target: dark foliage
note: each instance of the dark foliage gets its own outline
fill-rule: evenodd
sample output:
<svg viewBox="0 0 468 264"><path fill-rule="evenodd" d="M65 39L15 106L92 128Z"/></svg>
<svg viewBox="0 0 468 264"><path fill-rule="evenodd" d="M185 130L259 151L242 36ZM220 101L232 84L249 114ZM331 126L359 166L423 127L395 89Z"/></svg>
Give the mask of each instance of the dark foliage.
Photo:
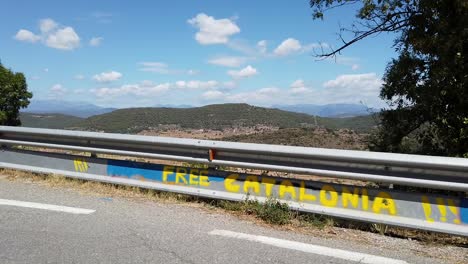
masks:
<svg viewBox="0 0 468 264"><path fill-rule="evenodd" d="M348 46L367 36L390 31L400 33L394 44L400 55L388 64L384 78L384 83L380 95L382 99L388 102L389 108L381 113L381 124L370 145L370 150L397 152L406 152L433 155L464 156L468 153L468 99L467 82L468 72L467 68L468 36L468 2L464 0L409 0L405 1L389 0L361 1L325 0L309 1L314 9L314 18L323 18L324 11L347 4L362 4L357 15L358 22L348 30L355 33L355 38L344 42L341 47L322 56L333 56Z"/></svg>
<svg viewBox="0 0 468 264"><path fill-rule="evenodd" d="M0 125L4 125L15 126L22 125L19 116L19 110L28 106L30 97L32 99L32 93L28 92L27 88L26 79L22 73L15 73L9 69L5 68L0 62Z"/></svg>

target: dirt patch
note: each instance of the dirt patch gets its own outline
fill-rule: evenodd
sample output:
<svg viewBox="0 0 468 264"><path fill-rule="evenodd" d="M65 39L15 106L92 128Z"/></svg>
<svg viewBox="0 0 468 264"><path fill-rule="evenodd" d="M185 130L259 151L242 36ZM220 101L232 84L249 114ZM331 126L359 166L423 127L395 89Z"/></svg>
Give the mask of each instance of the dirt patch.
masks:
<svg viewBox="0 0 468 264"><path fill-rule="evenodd" d="M260 125L251 127L230 127L217 130L211 129L184 129L177 127L166 127L162 129L158 129L144 130L138 133L139 135L156 136L171 137L182 138L205 139L222 139L222 138L240 135L248 135L258 133L262 133L275 131L279 130L279 127Z"/></svg>

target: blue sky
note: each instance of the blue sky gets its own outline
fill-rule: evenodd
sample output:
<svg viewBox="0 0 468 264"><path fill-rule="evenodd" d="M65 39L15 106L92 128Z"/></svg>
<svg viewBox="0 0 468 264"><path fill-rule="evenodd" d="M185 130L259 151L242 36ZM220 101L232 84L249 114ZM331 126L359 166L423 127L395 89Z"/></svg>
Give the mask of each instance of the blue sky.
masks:
<svg viewBox="0 0 468 264"><path fill-rule="evenodd" d="M199 105L230 102L243 102L258 105L293 104L364 103L373 108L384 105L377 97L386 65L395 54L392 45L394 36L386 34L364 40L347 49L335 59L318 60L314 54L340 45L337 33L340 25L351 25L358 6L341 8L326 14L324 21L313 21L307 1L138 1L38 1L6 0L0 13L0 60L6 67L25 73L35 99L53 99L90 102L98 105L117 107L150 106L161 104L182 105Z"/></svg>

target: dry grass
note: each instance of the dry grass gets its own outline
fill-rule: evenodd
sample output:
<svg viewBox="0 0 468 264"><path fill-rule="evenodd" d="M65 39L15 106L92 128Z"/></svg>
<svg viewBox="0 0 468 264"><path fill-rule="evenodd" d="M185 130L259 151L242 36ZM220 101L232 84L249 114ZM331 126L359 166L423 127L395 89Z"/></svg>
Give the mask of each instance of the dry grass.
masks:
<svg viewBox="0 0 468 264"><path fill-rule="evenodd" d="M358 234L363 231L377 233L388 236L420 241L425 244L450 245L468 248L468 238L423 231L413 230L376 224L370 224L338 219L326 216L299 212L289 210L286 205L274 200L261 204L255 201L236 202L208 199L203 198L136 187L89 181L70 178L59 175L49 175L13 170L6 170L0 169L0 175L7 175L6 179L34 183L53 188L67 189L77 191L82 194L100 196L172 203L196 205L206 209L218 211L227 212L243 219L254 221L258 223L287 230L292 230L324 237L335 237L342 233L354 232ZM354 239L369 242L361 238L362 234L354 235Z"/></svg>
<svg viewBox="0 0 468 264"><path fill-rule="evenodd" d="M61 175L49 175L13 170L0 170L0 174L7 175L7 179L12 181L17 180L27 182L34 183L53 188L67 189L77 191L82 194L98 196L102 196L119 198L144 199L161 202L185 202L193 200L195 199L186 195L164 192L160 192L150 189L121 185L82 180L78 179L68 178Z"/></svg>

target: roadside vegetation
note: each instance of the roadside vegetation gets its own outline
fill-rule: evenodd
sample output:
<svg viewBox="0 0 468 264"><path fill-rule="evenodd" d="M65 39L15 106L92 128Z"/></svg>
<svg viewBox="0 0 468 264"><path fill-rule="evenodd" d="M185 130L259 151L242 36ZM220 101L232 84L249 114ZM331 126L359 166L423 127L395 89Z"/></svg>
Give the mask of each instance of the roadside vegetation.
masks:
<svg viewBox="0 0 468 264"><path fill-rule="evenodd" d="M19 110L28 106L32 97L32 93L28 91L26 79L23 73L18 72L14 72L10 69L3 66L0 61L0 125L4 125L15 126L21 125L21 121L19 115Z"/></svg>

